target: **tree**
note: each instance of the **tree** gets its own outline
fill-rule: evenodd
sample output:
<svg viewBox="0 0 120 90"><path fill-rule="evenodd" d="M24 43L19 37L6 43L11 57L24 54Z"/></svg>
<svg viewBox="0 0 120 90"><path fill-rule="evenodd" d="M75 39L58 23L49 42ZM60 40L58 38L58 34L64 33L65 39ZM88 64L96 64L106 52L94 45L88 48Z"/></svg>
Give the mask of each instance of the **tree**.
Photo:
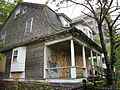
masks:
<svg viewBox="0 0 120 90"><path fill-rule="evenodd" d="M18 2L22 2L22 0L0 0L0 24L1 26L9 15L10 11L11 13L13 9Z"/></svg>
<svg viewBox="0 0 120 90"><path fill-rule="evenodd" d="M98 27L100 39L101 44L103 53L104 55L105 62L107 67L107 73L106 75L107 83L111 85L113 83L112 76L113 72L113 68L114 64L117 59L115 57L115 53L116 55L115 51L120 45L118 42L119 42L119 40L115 38L117 38L116 34L117 36L116 30L119 28L115 28L120 25L120 24L116 25L116 24L118 21L120 17L120 13L118 13L118 14L113 21L111 18L111 14L118 11L119 9L120 11L120 6L118 2L118 0L116 0L116 4L114 5L112 4L114 4L113 0L84 0L84 3L80 3L76 1L78 0L59 0L61 1L57 4L60 5L60 3L62 3L66 1L67 2L71 2L75 4L76 5L81 5L85 7L87 9L92 13L92 15L86 14L88 13L82 12L82 13L90 17L91 18L95 19L98 25ZM103 22L106 21L107 23L108 33L110 40L110 46L111 55L109 58L105 42L105 39L103 33ZM96 8L97 9L100 11L100 15L98 16L96 12ZM53 0L54 2L58 0Z"/></svg>

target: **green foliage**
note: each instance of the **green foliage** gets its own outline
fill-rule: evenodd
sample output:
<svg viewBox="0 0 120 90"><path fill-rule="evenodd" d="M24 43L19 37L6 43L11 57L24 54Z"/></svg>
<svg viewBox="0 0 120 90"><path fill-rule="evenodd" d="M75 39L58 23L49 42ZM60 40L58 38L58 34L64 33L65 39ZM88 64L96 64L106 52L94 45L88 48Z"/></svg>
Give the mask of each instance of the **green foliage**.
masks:
<svg viewBox="0 0 120 90"><path fill-rule="evenodd" d="M83 74L81 74L76 77L78 78L84 78Z"/></svg>
<svg viewBox="0 0 120 90"><path fill-rule="evenodd" d="M0 0L0 22L2 22L3 23L6 19L7 18L9 13L12 12L13 9L17 3L23 1L21 0Z"/></svg>
<svg viewBox="0 0 120 90"><path fill-rule="evenodd" d="M119 47L115 53L116 53L116 58L117 60L114 66L115 66L115 72L116 74L120 74L120 49ZM120 77L120 76L119 75L119 77Z"/></svg>
<svg viewBox="0 0 120 90"><path fill-rule="evenodd" d="M48 83L46 82L42 83L42 82L37 83L33 82L29 82L23 83L24 82L19 83L18 81L12 81L14 82L9 82L8 86L3 86L5 85L1 86L6 90L14 90L12 89L16 90L20 89L21 90L49 90L53 87ZM1 83L2 85L2 82Z"/></svg>
<svg viewBox="0 0 120 90"><path fill-rule="evenodd" d="M4 60L4 56L6 56L4 54L0 53L0 60ZM0 44L0 49L1 49L5 46L3 44ZM4 39L0 39L0 42L4 41L2 40Z"/></svg>
<svg viewBox="0 0 120 90"><path fill-rule="evenodd" d="M106 49L108 53L109 56L111 51L111 46L106 46Z"/></svg>
<svg viewBox="0 0 120 90"><path fill-rule="evenodd" d="M100 44L100 41L99 36L94 36L93 39L97 44Z"/></svg>
<svg viewBox="0 0 120 90"><path fill-rule="evenodd" d="M96 85L99 86L103 86L107 84L104 80L99 80L101 81L95 81Z"/></svg>
<svg viewBox="0 0 120 90"><path fill-rule="evenodd" d="M4 60L3 59L5 55L1 53L0 54L0 60Z"/></svg>
<svg viewBox="0 0 120 90"><path fill-rule="evenodd" d="M93 82L88 82L87 85L87 87L91 87L95 85L94 84Z"/></svg>

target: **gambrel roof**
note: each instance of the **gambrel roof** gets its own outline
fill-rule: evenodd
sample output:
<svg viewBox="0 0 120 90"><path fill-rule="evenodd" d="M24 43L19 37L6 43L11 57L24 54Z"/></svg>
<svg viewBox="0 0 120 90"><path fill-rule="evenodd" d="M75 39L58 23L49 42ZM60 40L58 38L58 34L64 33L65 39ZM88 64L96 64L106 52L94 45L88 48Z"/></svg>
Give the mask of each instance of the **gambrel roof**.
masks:
<svg viewBox="0 0 120 90"><path fill-rule="evenodd" d="M6 38L6 44L5 42L6 47L2 50L8 50L17 47L21 45L25 45L30 43L32 42L49 40L49 37L53 37L57 35L60 36L62 32L63 34L67 33L81 40L87 44L88 45L92 47L94 47L98 50L102 52L101 48L92 40L88 37L81 31L76 28L72 27L63 27L61 22L59 18L59 15L62 15L67 18L70 22L71 20L66 15L62 14L58 14L56 13L46 5L40 4L31 3L21 2L23 3L18 3L18 4L8 18L3 25L0 32L4 31L5 29L8 33L8 34ZM31 18L32 17L34 18L33 23L33 32L31 33L27 36L23 34L24 32L25 24L27 19ZM28 15L27 13L25 17L25 15L21 15L19 19L15 20L13 20L14 14L16 9L24 7L27 7L28 9Z"/></svg>

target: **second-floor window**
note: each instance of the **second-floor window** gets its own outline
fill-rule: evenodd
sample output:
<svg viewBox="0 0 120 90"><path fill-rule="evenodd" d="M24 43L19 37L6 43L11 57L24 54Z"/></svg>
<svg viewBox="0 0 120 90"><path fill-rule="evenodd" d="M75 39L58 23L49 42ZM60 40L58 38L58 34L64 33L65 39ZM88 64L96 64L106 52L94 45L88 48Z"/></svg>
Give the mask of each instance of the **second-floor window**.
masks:
<svg viewBox="0 0 120 90"><path fill-rule="evenodd" d="M27 12L27 7L24 7L22 10L22 14L26 14Z"/></svg>
<svg viewBox="0 0 120 90"><path fill-rule="evenodd" d="M32 30L33 18L30 19L26 21L25 34L27 34L31 32Z"/></svg>
<svg viewBox="0 0 120 90"><path fill-rule="evenodd" d="M17 19L19 17L21 9L17 9L15 12L15 16L14 19Z"/></svg>

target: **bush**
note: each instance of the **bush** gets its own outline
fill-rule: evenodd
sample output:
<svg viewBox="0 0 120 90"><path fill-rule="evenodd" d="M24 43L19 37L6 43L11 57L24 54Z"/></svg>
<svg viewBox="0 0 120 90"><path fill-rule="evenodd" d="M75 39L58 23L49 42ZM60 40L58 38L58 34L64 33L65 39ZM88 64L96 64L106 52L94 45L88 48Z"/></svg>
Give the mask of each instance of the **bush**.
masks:
<svg viewBox="0 0 120 90"><path fill-rule="evenodd" d="M91 87L95 85L94 84L93 82L88 82L87 85L87 87Z"/></svg>

